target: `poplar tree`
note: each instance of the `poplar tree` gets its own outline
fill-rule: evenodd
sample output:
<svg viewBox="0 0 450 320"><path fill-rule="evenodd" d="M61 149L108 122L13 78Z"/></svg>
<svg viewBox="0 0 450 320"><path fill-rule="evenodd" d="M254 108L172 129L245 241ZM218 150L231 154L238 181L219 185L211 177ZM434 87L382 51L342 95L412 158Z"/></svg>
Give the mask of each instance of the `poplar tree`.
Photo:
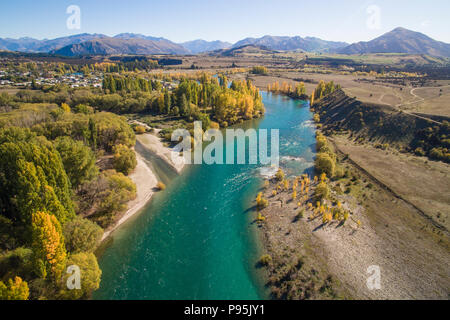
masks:
<svg viewBox="0 0 450 320"><path fill-rule="evenodd" d="M66 260L67 256L61 226L55 216L42 212L37 212L32 215L32 244L34 268L37 275L42 278L57 281L61 276L66 264Z"/></svg>

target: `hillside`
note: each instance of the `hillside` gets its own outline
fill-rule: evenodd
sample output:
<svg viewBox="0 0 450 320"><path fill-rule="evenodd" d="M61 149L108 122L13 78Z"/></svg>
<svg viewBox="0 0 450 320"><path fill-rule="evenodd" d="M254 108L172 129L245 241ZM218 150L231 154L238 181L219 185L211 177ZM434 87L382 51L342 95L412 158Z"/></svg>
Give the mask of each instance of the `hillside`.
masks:
<svg viewBox="0 0 450 320"><path fill-rule="evenodd" d="M182 43L181 44L181 45L192 53L195 54L212 51L229 48L233 45L230 43L217 40L218 41L207 41L199 39L198 40L190 41Z"/></svg>
<svg viewBox="0 0 450 320"><path fill-rule="evenodd" d="M9 39L0 39L0 49L12 51L29 52L49 52L69 45L76 44L87 41L95 39L100 39L107 38L107 36L100 34L89 34L85 33L81 34L53 39L49 40L50 39L39 40L31 38Z"/></svg>
<svg viewBox="0 0 450 320"><path fill-rule="evenodd" d="M414 114L403 112L394 107L383 105L365 103L350 97L344 91L339 90L317 102L313 107L319 116L325 133L342 132L349 133L351 138L357 141L368 141L379 147L384 148L389 145L403 151L413 152L419 155L426 155L435 160L450 161L448 154L448 142L446 138L450 133L450 126L448 122L440 122Z"/></svg>
<svg viewBox="0 0 450 320"><path fill-rule="evenodd" d="M239 47L246 45L251 45L264 46L273 50L294 51L292 50L315 51L328 51L328 50L341 48L347 46L348 44L344 42L339 42L327 41L312 37L308 37L304 38L297 36L293 37L279 36L271 36L267 35L261 38L247 38L240 41L233 45L234 48Z"/></svg>
<svg viewBox="0 0 450 320"><path fill-rule="evenodd" d="M421 33L401 28L397 28L392 31L385 34L369 42L359 42L335 51L338 53L345 54L356 54L379 53L397 53L420 54L425 54L433 56L437 56L450 57L450 44L437 41Z"/></svg>
<svg viewBox="0 0 450 320"><path fill-rule="evenodd" d="M219 50L212 52L211 54L215 55L217 54L221 56L228 57L237 57L244 56L249 54L253 55L268 54L273 54L278 52L264 46L250 45L242 45L244 46L229 49Z"/></svg>
<svg viewBox="0 0 450 320"><path fill-rule="evenodd" d="M167 40L160 40L132 39L107 38L103 39L97 39L77 44L73 44L51 52L58 55L67 56L96 55L128 54L184 54L188 53L186 49L179 45Z"/></svg>

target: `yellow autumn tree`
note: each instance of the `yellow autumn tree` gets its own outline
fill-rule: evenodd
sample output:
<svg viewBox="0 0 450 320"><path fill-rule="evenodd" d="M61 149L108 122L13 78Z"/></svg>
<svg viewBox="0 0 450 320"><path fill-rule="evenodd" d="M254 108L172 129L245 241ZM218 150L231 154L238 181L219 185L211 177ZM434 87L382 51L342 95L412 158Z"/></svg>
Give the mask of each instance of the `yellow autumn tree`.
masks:
<svg viewBox="0 0 450 320"><path fill-rule="evenodd" d="M43 279L50 279L56 281L60 278L65 267L66 259L67 255L64 243L61 226L55 216L42 212L37 212L32 215L32 242L33 258L36 274Z"/></svg>
<svg viewBox="0 0 450 320"><path fill-rule="evenodd" d="M9 279L7 283L0 281L0 300L28 300L29 294L29 290L27 282L23 281L21 278L16 276L13 281L12 279Z"/></svg>
<svg viewBox="0 0 450 320"><path fill-rule="evenodd" d="M285 176L285 175L282 169L280 168L279 168L275 176L278 181L283 181Z"/></svg>
<svg viewBox="0 0 450 320"><path fill-rule="evenodd" d="M315 93L313 90L310 101L310 106L312 107L314 104L315 97Z"/></svg>
<svg viewBox="0 0 450 320"><path fill-rule="evenodd" d="M71 109L69 105L65 103L62 103L61 105L61 109L65 111L63 112L70 113L71 111Z"/></svg>

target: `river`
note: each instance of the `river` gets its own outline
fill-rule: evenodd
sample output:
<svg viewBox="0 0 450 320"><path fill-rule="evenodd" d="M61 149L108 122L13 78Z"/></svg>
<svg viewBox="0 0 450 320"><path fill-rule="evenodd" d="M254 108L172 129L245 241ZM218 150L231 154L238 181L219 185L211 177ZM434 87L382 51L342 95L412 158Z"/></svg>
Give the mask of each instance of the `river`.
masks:
<svg viewBox="0 0 450 320"><path fill-rule="evenodd" d="M268 299L268 293L264 286L264 279L254 266L263 252L258 240L257 226L252 222L257 214L250 209L263 181L263 177L271 168L263 168L256 165L203 165L188 166L180 176L171 177L166 190L155 195L143 212L125 224L113 234L113 239L99 258L100 267L103 271L100 289L94 293L93 299L134 299L169 300L179 299L208 300L233 300L240 299L247 300ZM312 168L315 146L315 132L308 103L263 92L263 98L267 114L261 119L246 122L239 128L280 129L280 164L288 173L298 175ZM160 168L159 176L167 179L169 175ZM232 146L225 142L225 148Z"/></svg>

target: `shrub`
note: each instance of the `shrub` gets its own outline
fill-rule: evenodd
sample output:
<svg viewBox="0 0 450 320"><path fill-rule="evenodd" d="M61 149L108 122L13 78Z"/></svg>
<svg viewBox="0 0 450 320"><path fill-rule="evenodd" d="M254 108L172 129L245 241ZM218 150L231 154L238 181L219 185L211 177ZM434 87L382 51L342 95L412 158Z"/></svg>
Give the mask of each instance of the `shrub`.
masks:
<svg viewBox="0 0 450 320"><path fill-rule="evenodd" d="M0 279L6 274L12 270L14 270L14 273L18 275L28 275L33 272L32 255L33 254L32 250L27 248L20 247L8 252L0 256Z"/></svg>
<svg viewBox="0 0 450 320"><path fill-rule="evenodd" d="M63 230L63 234L65 239L66 249L70 252L74 253L85 252L93 252L95 249L103 234L103 230L96 224L86 219L80 218L82 217L78 217L71 221L65 224Z"/></svg>
<svg viewBox="0 0 450 320"><path fill-rule="evenodd" d="M335 175L334 178L337 179L341 179L345 177L346 173L346 171L340 166L336 165L335 171Z"/></svg>
<svg viewBox="0 0 450 320"><path fill-rule="evenodd" d="M424 150L421 148L419 147L414 150L416 151L414 151L417 156L425 156L426 154Z"/></svg>
<svg viewBox="0 0 450 320"><path fill-rule="evenodd" d="M61 156L64 167L73 188L76 188L86 181L90 181L98 175L98 169L95 164L96 160L95 156L91 149L82 142L80 141L75 141L71 138L67 136L59 137L54 143L56 148Z"/></svg>
<svg viewBox="0 0 450 320"><path fill-rule="evenodd" d="M260 265L264 266L268 266L272 261L272 257L269 255L268 254L261 256L261 257L259 261Z"/></svg>
<svg viewBox="0 0 450 320"><path fill-rule="evenodd" d="M320 202L325 199L329 198L330 194L330 190L328 186L325 182L322 182L316 187L314 195L315 201L320 201Z"/></svg>
<svg viewBox="0 0 450 320"><path fill-rule="evenodd" d="M334 159L331 158L329 154L325 153L319 153L316 158L315 163L315 167L316 171L320 174L322 173L326 173L328 177L334 177L335 173L335 169L336 165Z"/></svg>
<svg viewBox="0 0 450 320"><path fill-rule="evenodd" d="M138 134L142 134L146 133L147 130L146 129L144 126L138 125L139 126L135 126L134 129L135 133Z"/></svg>
<svg viewBox="0 0 450 320"><path fill-rule="evenodd" d="M0 281L0 300L28 300L29 294L29 290L27 282L23 281L21 278L16 276L13 281L12 279L9 279L7 283Z"/></svg>
<svg viewBox="0 0 450 320"><path fill-rule="evenodd" d="M136 168L137 164L136 156L135 151L131 149L124 145L118 144L114 149L114 167L117 171L122 173L128 175Z"/></svg>
<svg viewBox="0 0 450 320"><path fill-rule="evenodd" d="M89 298L93 291L97 290L100 284L102 271L100 269L96 258L93 253L80 253L72 255L68 258L67 266L75 265L79 267L82 275L81 279L81 290L68 290L66 285L68 280L71 274L65 273L61 282L62 286L61 290L59 293L59 298L61 299L70 300L68 299L75 300L85 298Z"/></svg>
<svg viewBox="0 0 450 320"><path fill-rule="evenodd" d="M158 182L156 188L161 191L166 189L166 185L162 182Z"/></svg>
<svg viewBox="0 0 450 320"><path fill-rule="evenodd" d="M282 169L280 168L279 168L275 176L278 181L283 181L285 177L285 175Z"/></svg>
<svg viewBox="0 0 450 320"><path fill-rule="evenodd" d="M94 113L94 109L91 107L87 105L83 104L78 104L78 105L74 107L73 111L76 113L80 113L84 114L89 115Z"/></svg>
<svg viewBox="0 0 450 320"><path fill-rule="evenodd" d="M268 73L268 69L266 67L262 66L256 66L252 68L251 73L256 74L263 75L267 75Z"/></svg>
<svg viewBox="0 0 450 320"><path fill-rule="evenodd" d="M132 180L124 175L113 170L108 170L101 173L99 177L88 183L83 184L78 192L78 202L79 212L83 213L90 212L89 218L104 228L108 227L114 220L115 216L125 211L127 207L128 202L136 198L136 187Z"/></svg>

